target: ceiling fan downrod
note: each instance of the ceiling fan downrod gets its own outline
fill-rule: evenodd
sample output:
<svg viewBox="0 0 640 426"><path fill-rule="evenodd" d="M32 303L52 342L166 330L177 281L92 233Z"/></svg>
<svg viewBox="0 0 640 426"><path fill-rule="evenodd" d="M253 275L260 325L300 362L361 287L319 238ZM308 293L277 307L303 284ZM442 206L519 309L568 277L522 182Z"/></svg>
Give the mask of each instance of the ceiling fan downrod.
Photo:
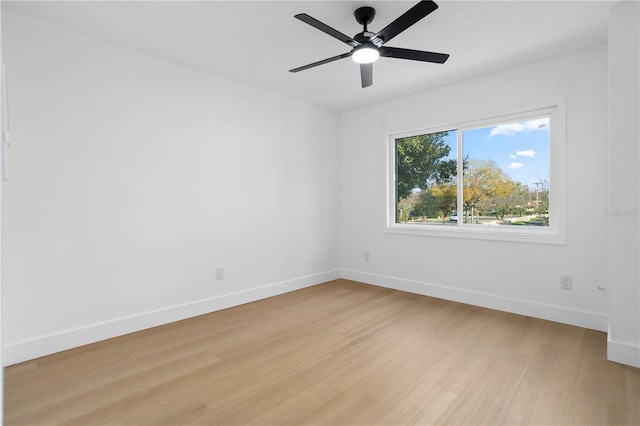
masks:
<svg viewBox="0 0 640 426"><path fill-rule="evenodd" d="M375 16L376 11L373 7L365 6L366 7L361 7L355 10L354 14L356 21L364 27L363 33L367 33L368 29L367 27L373 20Z"/></svg>

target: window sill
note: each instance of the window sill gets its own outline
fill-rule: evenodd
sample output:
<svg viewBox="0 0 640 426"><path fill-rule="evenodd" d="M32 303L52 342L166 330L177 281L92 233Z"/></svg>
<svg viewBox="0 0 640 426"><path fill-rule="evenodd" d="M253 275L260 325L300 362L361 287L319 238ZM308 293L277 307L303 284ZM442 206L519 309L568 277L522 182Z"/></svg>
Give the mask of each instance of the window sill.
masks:
<svg viewBox="0 0 640 426"><path fill-rule="evenodd" d="M384 233L430 237L453 238L524 243L529 243L553 245L566 245L566 237L553 228L535 229L520 229L516 231L510 227L505 228L500 225L492 226L480 225L447 226L433 225L393 224L385 227Z"/></svg>

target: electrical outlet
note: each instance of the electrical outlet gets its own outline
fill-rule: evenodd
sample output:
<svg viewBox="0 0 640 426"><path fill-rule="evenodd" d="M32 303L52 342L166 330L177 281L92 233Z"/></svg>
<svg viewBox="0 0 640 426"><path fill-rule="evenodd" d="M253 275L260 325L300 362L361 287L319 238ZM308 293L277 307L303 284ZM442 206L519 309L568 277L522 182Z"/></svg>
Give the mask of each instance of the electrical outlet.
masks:
<svg viewBox="0 0 640 426"><path fill-rule="evenodd" d="M369 262L370 260L370 253L369 251L365 251L364 254L364 261L365 261Z"/></svg>
<svg viewBox="0 0 640 426"><path fill-rule="evenodd" d="M560 285L562 289L572 290L572 276L564 275L562 275L560 281Z"/></svg>
<svg viewBox="0 0 640 426"><path fill-rule="evenodd" d="M216 280L223 280L224 278L224 268L220 267L219 267L217 268L216 269Z"/></svg>

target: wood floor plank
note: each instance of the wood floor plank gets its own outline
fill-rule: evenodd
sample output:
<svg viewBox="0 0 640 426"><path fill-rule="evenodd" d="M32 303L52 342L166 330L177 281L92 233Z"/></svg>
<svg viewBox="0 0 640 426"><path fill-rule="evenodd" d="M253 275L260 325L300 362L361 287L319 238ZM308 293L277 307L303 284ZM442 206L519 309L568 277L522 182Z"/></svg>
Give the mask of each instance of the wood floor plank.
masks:
<svg viewBox="0 0 640 426"><path fill-rule="evenodd" d="M547 345L541 345L531 364L524 374L523 378L510 403L507 411L505 411L497 423L502 424L535 425L562 424L565 417L565 408L569 406L569 401L579 367L573 355L555 347Z"/></svg>
<svg viewBox="0 0 640 426"><path fill-rule="evenodd" d="M55 395L55 399L49 397L42 400L47 401L44 405L39 401L32 401L31 410L13 418L8 418L5 424L60 424L68 421L109 404L120 401L123 397L150 389L173 378L181 377L188 373L220 361L209 353L202 353L197 355L160 365L153 368L145 369L139 366L138 371L134 373L129 373L125 378L117 378L106 384L99 383L87 389L83 392L67 396L61 403L59 395Z"/></svg>
<svg viewBox="0 0 640 426"><path fill-rule="evenodd" d="M509 408L512 399L532 361L532 357L516 352L499 350L488 360L480 371L462 392L457 400L447 412L437 423L442 425L461 424L498 424L499 420L503 417Z"/></svg>
<svg viewBox="0 0 640 426"><path fill-rule="evenodd" d="M405 394L396 406L390 408L389 411L380 417L380 421L375 423L387 425L403 425L407 424L416 425L427 425L436 424L451 408L459 397L459 395L434 385L425 381L420 381L418 385L412 388L407 388Z"/></svg>
<svg viewBox="0 0 640 426"><path fill-rule="evenodd" d="M206 424L309 425L518 424L565 424L640 425L640 370L606 361L606 337L604 333L344 280L337 280L324 284L51 355L5 369L5 425L189 425Z"/></svg>
<svg viewBox="0 0 640 426"><path fill-rule="evenodd" d="M635 425L640 424L640 375L637 369L629 366L625 366L626 396L626 405L627 409L624 415L624 424Z"/></svg>

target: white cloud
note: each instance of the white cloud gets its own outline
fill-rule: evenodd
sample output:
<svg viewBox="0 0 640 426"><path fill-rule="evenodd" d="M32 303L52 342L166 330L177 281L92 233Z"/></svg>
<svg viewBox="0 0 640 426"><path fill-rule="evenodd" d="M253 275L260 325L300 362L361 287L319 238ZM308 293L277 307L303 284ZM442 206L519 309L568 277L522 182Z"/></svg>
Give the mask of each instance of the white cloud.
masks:
<svg viewBox="0 0 640 426"><path fill-rule="evenodd" d="M522 167L523 167L523 163L513 162L506 167L512 170L518 169Z"/></svg>
<svg viewBox="0 0 640 426"><path fill-rule="evenodd" d="M542 119L520 122L506 124L497 126L491 129L489 136L490 137L497 135L512 136L518 133L531 131L535 131L541 129L547 128L549 123L549 119L547 118Z"/></svg>
<svg viewBox="0 0 640 426"><path fill-rule="evenodd" d="M517 155L513 154L512 153L509 157L511 158L509 159L516 159L517 157Z"/></svg>
<svg viewBox="0 0 640 426"><path fill-rule="evenodd" d="M536 157L535 156L535 151L533 150L517 150L516 153L517 156L522 156L532 158Z"/></svg>

